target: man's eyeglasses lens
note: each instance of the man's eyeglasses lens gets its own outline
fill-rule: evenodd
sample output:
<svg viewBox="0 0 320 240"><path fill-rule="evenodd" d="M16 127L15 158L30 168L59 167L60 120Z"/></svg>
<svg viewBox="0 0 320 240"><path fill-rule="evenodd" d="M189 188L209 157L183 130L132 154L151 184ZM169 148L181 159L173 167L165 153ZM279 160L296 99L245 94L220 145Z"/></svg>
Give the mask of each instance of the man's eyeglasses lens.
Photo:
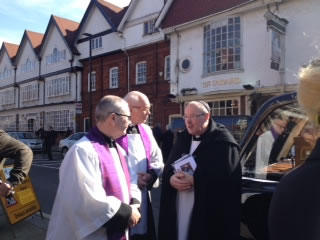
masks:
<svg viewBox="0 0 320 240"><path fill-rule="evenodd" d="M193 120L204 115L205 114L200 114L198 115L194 115L186 116L188 115L183 116L184 121L185 120L189 119Z"/></svg>
<svg viewBox="0 0 320 240"><path fill-rule="evenodd" d="M114 114L118 115L119 116L127 117L129 121L130 119L131 121L131 116L119 113L114 112Z"/></svg>

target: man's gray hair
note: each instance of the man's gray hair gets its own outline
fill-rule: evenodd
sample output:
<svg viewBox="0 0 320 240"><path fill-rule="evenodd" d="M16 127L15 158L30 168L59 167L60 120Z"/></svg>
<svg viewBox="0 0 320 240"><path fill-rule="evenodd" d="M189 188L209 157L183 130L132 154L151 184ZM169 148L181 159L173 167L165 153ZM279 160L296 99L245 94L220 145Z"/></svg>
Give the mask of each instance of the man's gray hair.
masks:
<svg viewBox="0 0 320 240"><path fill-rule="evenodd" d="M112 113L123 113L123 108L126 104L127 105L126 101L121 98L117 96L111 95L107 95L100 100L96 107L95 114L96 122L102 122L106 120L108 116Z"/></svg>
<svg viewBox="0 0 320 240"><path fill-rule="evenodd" d="M187 104L186 107L190 104L197 105L200 110L204 113L207 114L207 113L210 114L210 108L208 104L209 103L204 102L206 101L198 100L200 101L192 101Z"/></svg>

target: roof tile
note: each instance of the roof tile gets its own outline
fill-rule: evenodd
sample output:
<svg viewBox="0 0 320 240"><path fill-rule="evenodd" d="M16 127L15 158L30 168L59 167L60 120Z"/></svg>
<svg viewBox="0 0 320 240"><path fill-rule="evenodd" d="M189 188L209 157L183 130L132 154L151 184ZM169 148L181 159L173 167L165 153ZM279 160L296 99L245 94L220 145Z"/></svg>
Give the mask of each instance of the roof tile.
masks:
<svg viewBox="0 0 320 240"><path fill-rule="evenodd" d="M3 42L4 45L7 51L9 56L11 59L12 60L14 59L17 53L19 46L19 45L14 44L6 42Z"/></svg>
<svg viewBox="0 0 320 240"><path fill-rule="evenodd" d="M174 0L167 14L162 23L162 28L167 28L190 22L222 11L238 6L238 5L252 1L253 0L196 0L198 1L192 0Z"/></svg>
<svg viewBox="0 0 320 240"><path fill-rule="evenodd" d="M41 45L44 35L45 34L29 31L30 30L26 30L26 32L31 43L33 48L34 48L36 53L38 53L39 49L40 49Z"/></svg>
<svg viewBox="0 0 320 240"><path fill-rule="evenodd" d="M120 24L121 20L126 12L128 7L122 8L121 8L106 1L102 0L98 0L97 2L99 3L104 11L110 18L110 20L115 26L116 27Z"/></svg>

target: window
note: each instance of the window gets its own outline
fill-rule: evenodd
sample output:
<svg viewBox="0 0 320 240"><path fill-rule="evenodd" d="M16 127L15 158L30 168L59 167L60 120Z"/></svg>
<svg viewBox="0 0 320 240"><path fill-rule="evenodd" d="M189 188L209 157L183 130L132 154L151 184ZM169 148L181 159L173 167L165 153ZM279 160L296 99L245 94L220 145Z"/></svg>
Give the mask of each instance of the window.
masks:
<svg viewBox="0 0 320 240"><path fill-rule="evenodd" d="M62 50L60 51L56 48L54 48L53 52L47 56L46 57L46 64L48 65L56 63L62 61L66 59L66 50Z"/></svg>
<svg viewBox="0 0 320 240"><path fill-rule="evenodd" d="M52 97L70 94L71 92L71 77L69 76L66 76L58 78L49 80L48 79L47 86L47 91L48 97Z"/></svg>
<svg viewBox="0 0 320 240"><path fill-rule="evenodd" d="M166 80L170 80L170 56L166 56L165 59L164 67L165 65L164 74L164 79Z"/></svg>
<svg viewBox="0 0 320 240"><path fill-rule="evenodd" d="M39 83L37 82L35 83L29 84L21 87L21 98L23 102L35 100L39 99Z"/></svg>
<svg viewBox="0 0 320 240"><path fill-rule="evenodd" d="M16 115L9 115L5 116L0 116L0 128L6 131L15 131L17 127L16 122Z"/></svg>
<svg viewBox="0 0 320 240"><path fill-rule="evenodd" d="M239 69L241 68L241 58L240 17L236 17L234 18L230 18L224 21L219 22L204 26L204 42L203 65L203 73L205 74L218 72Z"/></svg>
<svg viewBox="0 0 320 240"><path fill-rule="evenodd" d="M15 96L14 92L14 88L11 88L3 90L0 92L0 101L2 105L6 105L13 104L15 103L14 94Z"/></svg>
<svg viewBox="0 0 320 240"><path fill-rule="evenodd" d="M153 111L153 104L151 104L150 107L149 111L150 113L147 120L147 124L152 127L153 125L153 120L154 116Z"/></svg>
<svg viewBox="0 0 320 240"><path fill-rule="evenodd" d="M152 20L145 22L144 23L144 35L152 34L152 33L156 32L155 27L155 25L156 19L152 19Z"/></svg>
<svg viewBox="0 0 320 240"><path fill-rule="evenodd" d="M91 91L96 91L96 72L91 72ZM90 81L88 81L88 88L88 92L90 92L90 84L89 86ZM90 79L90 74L88 74L88 80Z"/></svg>
<svg viewBox="0 0 320 240"><path fill-rule="evenodd" d="M92 51L94 49L102 48L102 38L101 36L96 38L91 39L91 47Z"/></svg>
<svg viewBox="0 0 320 240"><path fill-rule="evenodd" d="M236 99L229 99L227 100L222 100L212 101L209 105L211 108L211 114L214 116L224 116L239 115L239 101Z"/></svg>
<svg viewBox="0 0 320 240"><path fill-rule="evenodd" d="M4 79L8 78L12 76L12 70L8 70L6 66L3 71L4 72L0 72L0 80L3 79Z"/></svg>
<svg viewBox="0 0 320 240"><path fill-rule="evenodd" d="M114 67L110 69L110 76L109 74L110 78L109 76L110 82L110 88L118 88L119 86L119 69L118 67Z"/></svg>
<svg viewBox="0 0 320 240"><path fill-rule="evenodd" d="M138 84L142 84L146 83L147 73L147 67L146 62L140 62L136 64L136 83Z"/></svg>
<svg viewBox="0 0 320 240"><path fill-rule="evenodd" d="M62 110L58 111L45 112L45 117L46 129L50 129L49 128L51 125L54 129L55 130L61 131L65 131L66 127L69 126L72 128L74 128L74 123L72 119L74 118L74 112L67 110Z"/></svg>
<svg viewBox="0 0 320 240"><path fill-rule="evenodd" d="M24 73L33 71L35 68L35 60L30 60L28 57L25 63L21 65L21 72Z"/></svg>
<svg viewBox="0 0 320 240"><path fill-rule="evenodd" d="M90 130L89 118L84 118L84 131L87 132Z"/></svg>
<svg viewBox="0 0 320 240"><path fill-rule="evenodd" d="M313 147L308 141L312 139L312 134L314 133L314 129L308 121L308 119L301 110L297 103L291 103L289 104L278 107L262 119L259 122L254 136L248 144L248 147L246 148L241 161L243 164L243 173L245 177L253 177L263 179L274 180L278 181L282 176L292 169L301 165L306 159L310 153Z"/></svg>

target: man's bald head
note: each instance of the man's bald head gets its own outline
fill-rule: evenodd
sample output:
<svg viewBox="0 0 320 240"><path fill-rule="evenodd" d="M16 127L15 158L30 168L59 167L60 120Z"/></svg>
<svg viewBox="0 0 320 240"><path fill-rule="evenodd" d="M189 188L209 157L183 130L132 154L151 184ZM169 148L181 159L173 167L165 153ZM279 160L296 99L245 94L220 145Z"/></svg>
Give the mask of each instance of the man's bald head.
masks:
<svg viewBox="0 0 320 240"><path fill-rule="evenodd" d="M144 93L137 91L132 91L128 93L127 93L125 97L124 98L128 103L130 105L139 104L141 102L146 103L144 104L150 105L149 99L148 98Z"/></svg>
<svg viewBox="0 0 320 240"><path fill-rule="evenodd" d="M131 122L134 124L138 124L145 123L150 113L150 104L149 100L147 96L141 92L137 91L130 91L124 98L125 100L128 104L130 109L131 115Z"/></svg>

